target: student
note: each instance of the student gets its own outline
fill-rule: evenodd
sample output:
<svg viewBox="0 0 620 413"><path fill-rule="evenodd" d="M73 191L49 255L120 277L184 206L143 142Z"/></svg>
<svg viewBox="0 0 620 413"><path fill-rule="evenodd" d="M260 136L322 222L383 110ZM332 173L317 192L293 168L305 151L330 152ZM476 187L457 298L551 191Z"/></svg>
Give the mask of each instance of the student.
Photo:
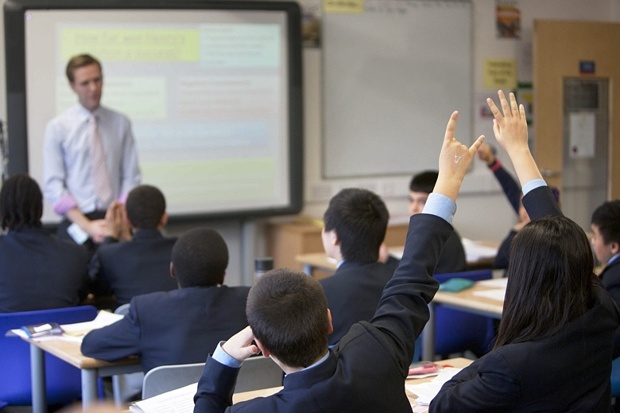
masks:
<svg viewBox="0 0 620 413"><path fill-rule="evenodd" d="M596 208L592 215L591 222L591 227L593 235L591 241L594 252L598 261L605 266L603 270L599 275L604 287L620 308L620 200L616 200L606 202ZM614 336L614 347L613 358L620 357L620 328Z"/></svg>
<svg viewBox="0 0 620 413"><path fill-rule="evenodd" d="M410 182L409 195L409 214L414 215L422 212L429 195L432 191L438 178L438 172L429 170L417 174L413 176ZM439 259L435 273L439 274L444 273L458 272L466 270L466 255L461 240L460 236L455 229L453 234L447 242Z"/></svg>
<svg viewBox="0 0 620 413"><path fill-rule="evenodd" d="M352 325L360 320L369 321L373 315L384 288L398 265L398 260L391 260L386 263L379 262L379 249L385 237L389 216L387 208L379 196L368 190L355 188L348 188L341 191L331 199L323 218L324 226L322 233L323 246L328 256L338 261L338 267L334 275L320 280L333 318L333 331L329 338L329 344L334 345L347 333Z"/></svg>
<svg viewBox="0 0 620 413"><path fill-rule="evenodd" d="M107 228L107 237L97 250L91 261L90 268L90 275L95 281L95 295L114 294L116 306L129 303L132 297L152 292L173 290L178 287L175 279L170 276L170 255L177 238L165 237L162 232L167 222L166 203L164 196L158 188L150 185L141 185L131 190L127 198L125 206L119 203L113 203L106 214ZM125 242L118 242L124 231L124 215L133 232L132 240Z"/></svg>
<svg viewBox="0 0 620 413"><path fill-rule="evenodd" d="M0 194L0 227L8 232L4 235L0 235L0 312L16 312L68 307L77 305L86 297L88 284L87 268L88 254L86 250L74 244L58 239L42 228L41 218L43 211L42 193L36 181L26 175L20 174L11 177L2 183Z"/></svg>
<svg viewBox="0 0 620 413"><path fill-rule="evenodd" d="M530 222L530 218L521 201L522 195L519 185L503 166L500 161L496 158L490 145L484 143L479 149L477 153L478 157L486 163L489 169L493 172L495 177L500 184L506 197L516 214L518 219L517 223L512 227L508 234L503 240L494 259L494 268L501 269L506 269L508 266L508 260L511 244L514 237L526 224ZM551 188L553 195L559 204L559 191L555 188Z"/></svg>
<svg viewBox="0 0 620 413"><path fill-rule="evenodd" d="M620 313L593 272L593 263L590 245L584 232L577 224L562 215L531 154L527 142L527 126L523 104L519 106L511 92L509 103L501 90L499 95L502 111L498 109L491 99L487 100L495 119L493 129L497 140L506 150L515 168L524 192L523 203L532 219L513 240L503 315L494 349L464 369L445 384L430 405L430 412L470 412L491 411L514 412L549 411L564 412L610 412L610 381L613 335L620 322Z"/></svg>
<svg viewBox="0 0 620 413"><path fill-rule="evenodd" d="M413 354L414 342L428 320L428 304L439 287L432 276L442 247L453 231L450 221L456 208L455 201L462 180L483 137L479 137L470 149L453 139L457 116L455 111L448 122L439 160L440 170L434 192L429 197L424 213L411 217L405 250L400 265L386 286L374 316L370 322L355 323L334 348L328 349L328 335L332 330L332 319L322 288L318 281L301 273L285 269L274 270L262 277L252 288L248 297L247 310L249 326L219 346L208 359L195 398L195 413L205 413L229 411L262 412L412 412L404 387L404 382ZM242 361L259 352L271 358L285 371L284 389L273 396L255 399L230 407L238 369Z"/></svg>
<svg viewBox="0 0 620 413"><path fill-rule="evenodd" d="M46 127L44 139L44 193L58 215L64 218L58 229L58 237L84 242L94 252L94 244L100 243L105 235L105 211L114 200L123 199L133 187L141 182L136 149L130 122L125 115L102 106L103 76L101 63L91 55L82 54L71 57L66 67L66 74L70 87L77 97L78 103L51 120ZM86 240L81 240L77 233L86 234Z"/></svg>
<svg viewBox="0 0 620 413"><path fill-rule="evenodd" d="M206 228L196 228L183 234L173 247L170 268L171 275L177 278L179 288L173 291L152 293L131 298L129 313L123 319L109 326L88 333L84 338L81 348L83 355L109 361L117 360L132 355L140 355L144 373L160 365L204 362L208 354L217 344L247 324L245 313L245 302L250 287L230 287L223 285L226 268L228 264L228 250L225 242L217 231Z"/></svg>

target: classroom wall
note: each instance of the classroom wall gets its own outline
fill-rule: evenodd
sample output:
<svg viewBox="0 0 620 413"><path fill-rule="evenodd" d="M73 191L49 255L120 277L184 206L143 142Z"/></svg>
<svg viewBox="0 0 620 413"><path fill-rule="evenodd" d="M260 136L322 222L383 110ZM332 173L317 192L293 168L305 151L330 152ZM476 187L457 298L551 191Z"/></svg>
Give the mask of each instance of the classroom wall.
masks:
<svg viewBox="0 0 620 413"><path fill-rule="evenodd" d="M567 20L620 21L620 0L514 0L515 4L521 9L521 39L497 39L495 33L495 0L472 0L474 14L473 18L474 38L474 95L471 102L477 110L484 105L485 96L495 96L495 90L484 90L482 72L484 59L510 58L517 59L518 81L532 81L531 53L533 20L537 18ZM374 190L385 198L392 216L399 220L405 219L407 208L406 200L409 176L351 180L322 180L321 175L321 77L322 65L320 48L305 48L304 53L305 131L305 201L302 213L314 217L321 217L329 198L340 189L349 186L363 186ZM477 160L464 184L463 192L459 198L458 209L454 224L462 236L474 239L492 239L499 240L504 237L515 218L499 187L485 166ZM231 248L231 258L227 280L230 285L251 283L251 257L265 254L264 221L245 223L236 220L216 223L195 222L173 223L167 231L176 235L195 225L210 225L222 232ZM477 117L473 121L474 129L469 135L485 134L489 141L493 140L490 120ZM0 120L6 119L6 88L4 71L0 71ZM0 67L5 67L3 19L0 19ZM458 137L463 140L473 139L464 131L459 131ZM507 163L505 155L500 152L499 157ZM412 173L416 172L416 165L411 165ZM294 217L278 217L279 221ZM442 137L438 136L438 148Z"/></svg>

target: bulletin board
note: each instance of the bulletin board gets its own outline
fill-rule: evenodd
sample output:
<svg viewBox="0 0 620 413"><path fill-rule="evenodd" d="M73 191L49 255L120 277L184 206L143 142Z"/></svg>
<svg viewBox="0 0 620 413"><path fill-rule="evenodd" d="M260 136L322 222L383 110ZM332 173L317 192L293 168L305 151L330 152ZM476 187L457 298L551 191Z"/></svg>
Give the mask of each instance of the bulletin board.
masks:
<svg viewBox="0 0 620 413"><path fill-rule="evenodd" d="M473 40L472 35L472 7L470 1L416 0L325 0L323 14L323 155L323 178L347 178L394 175L409 175L424 169L436 169L438 156L447 121L452 111L458 110L460 115L457 127L457 138L466 143L472 141L473 106L472 87Z"/></svg>

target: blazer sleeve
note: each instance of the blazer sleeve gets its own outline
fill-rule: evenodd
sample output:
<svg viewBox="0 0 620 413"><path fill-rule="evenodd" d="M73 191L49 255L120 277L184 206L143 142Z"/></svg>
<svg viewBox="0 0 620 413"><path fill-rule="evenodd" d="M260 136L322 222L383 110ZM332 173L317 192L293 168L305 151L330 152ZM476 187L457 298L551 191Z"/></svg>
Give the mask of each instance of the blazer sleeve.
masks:
<svg viewBox="0 0 620 413"><path fill-rule="evenodd" d="M218 362L209 355L206 362L204 372L198 383L198 389L194 399L195 404L194 409L194 413L216 413L230 411L229 407L232 405L232 398L238 374L240 369L226 366Z"/></svg>
<svg viewBox="0 0 620 413"><path fill-rule="evenodd" d="M371 323L383 332L393 342L392 349L394 359L405 371L412 360L415 340L420 334L429 318L428 304L437 292L439 284L432 276L444 245L453 232L452 226L441 218L428 214L417 214L411 217L403 256L398 267L384 289L376 311Z"/></svg>
<svg viewBox="0 0 620 413"><path fill-rule="evenodd" d="M486 411L501 411L508 410L514 403L515 398L519 395L521 386L512 369L500 352L492 352L468 366L443 385L436 397L431 402L428 413L457 412L464 413Z"/></svg>
<svg viewBox="0 0 620 413"><path fill-rule="evenodd" d="M92 331L85 336L82 343L81 348L82 353L87 356L107 361L112 361L124 358L133 355L140 355L141 351L140 344L140 327L138 313L139 303L132 298L129 313L122 319L108 326Z"/></svg>
<svg viewBox="0 0 620 413"><path fill-rule="evenodd" d="M556 202L551 191L548 186L541 186L527 193L523 198L522 202L532 221L547 216L559 216L563 215Z"/></svg>

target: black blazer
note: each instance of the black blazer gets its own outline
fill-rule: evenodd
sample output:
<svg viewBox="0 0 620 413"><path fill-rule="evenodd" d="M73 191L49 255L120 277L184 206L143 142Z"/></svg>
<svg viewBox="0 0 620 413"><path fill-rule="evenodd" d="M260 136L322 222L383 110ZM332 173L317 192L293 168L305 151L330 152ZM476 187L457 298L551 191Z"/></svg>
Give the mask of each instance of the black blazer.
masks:
<svg viewBox="0 0 620 413"><path fill-rule="evenodd" d="M121 320L109 326L91 332L84 337L81 349L84 355L108 361L112 361L132 355L140 355L144 372L161 365L204 362L208 354L214 350L219 341L226 340L239 331L247 326L245 307L249 287L230 287L222 285L214 287L189 287L166 292L159 292L134 297L131 301L129 313Z"/></svg>
<svg viewBox="0 0 620 413"><path fill-rule="evenodd" d="M13 312L38 310L67 307L78 305L88 292L88 264L89 254L86 248L57 238L43 229L32 228L12 231L0 237L0 312Z"/></svg>
<svg viewBox="0 0 620 413"><path fill-rule="evenodd" d="M593 305L586 313L564 326L558 333L538 340L521 343L509 344L490 352L467 367L445 384L430 405L430 412L543 412L606 412L610 410L610 381L613 335L620 322L620 315L612 300L597 281L593 278L595 299ZM523 202L533 220L548 215L560 215L550 190L545 186L532 191L523 198Z"/></svg>
<svg viewBox="0 0 620 413"><path fill-rule="evenodd" d="M375 311L386 283L390 280L398 264L398 260L390 260L387 264L379 263L362 264L344 261L336 271L333 276L321 279L320 282L324 290L332 316L334 331L328 338L330 345L336 344L349 330L352 325L360 321L370 321Z"/></svg>
<svg viewBox="0 0 620 413"><path fill-rule="evenodd" d="M617 306L620 308L620 259L616 259L615 261L605 267L600 276L603 285L605 289L610 295ZM620 326L616 331L614 338L613 357L615 358L620 357Z"/></svg>
<svg viewBox="0 0 620 413"><path fill-rule="evenodd" d="M165 237L158 231L145 229L137 231L132 240L127 242L113 242L100 245L90 262L90 275L94 280L94 295L115 294L116 306L129 303L132 297L153 292L174 290L178 288L177 281L170 276L171 251L177 239Z"/></svg>
<svg viewBox="0 0 620 413"><path fill-rule="evenodd" d="M437 264L435 271L436 274L450 273L464 271L467 269L466 254L459 234L455 230L452 235L448 239L445 244Z"/></svg>
<svg viewBox="0 0 620 413"><path fill-rule="evenodd" d="M346 335L330 350L326 361L312 368L286 375L284 379L284 389L272 396L255 399L232 406L232 396L238 369L227 367L209 357L195 397L195 413L230 412L249 412L264 413L293 412L297 413L314 412L330 413L387 412L394 413L411 412L411 407L404 388L404 382L413 354L415 339L421 332L429 316L427 305L438 289L438 283L431 277L443 245L452 232L452 226L442 219L428 214L418 214L411 217L404 254L399 266L385 288L377 309L371 321L354 324Z"/></svg>

